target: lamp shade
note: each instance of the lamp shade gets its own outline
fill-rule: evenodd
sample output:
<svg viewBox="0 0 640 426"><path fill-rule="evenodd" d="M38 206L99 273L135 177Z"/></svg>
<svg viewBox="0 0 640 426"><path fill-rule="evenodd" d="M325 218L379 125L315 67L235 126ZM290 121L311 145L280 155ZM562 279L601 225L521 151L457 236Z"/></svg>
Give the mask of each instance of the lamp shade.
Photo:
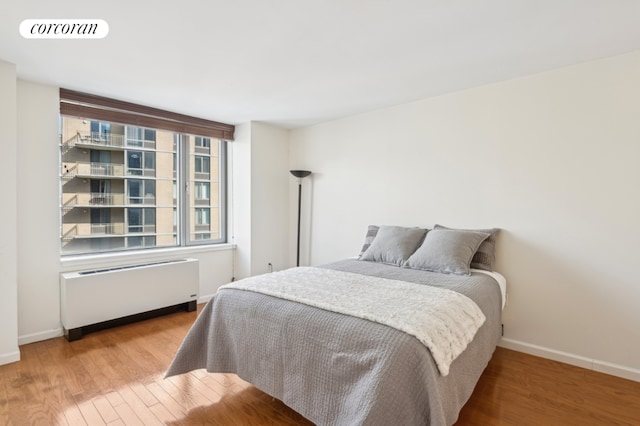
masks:
<svg viewBox="0 0 640 426"><path fill-rule="evenodd" d="M290 173L297 178L304 178L310 175L311 173L311 171L303 170L290 170Z"/></svg>

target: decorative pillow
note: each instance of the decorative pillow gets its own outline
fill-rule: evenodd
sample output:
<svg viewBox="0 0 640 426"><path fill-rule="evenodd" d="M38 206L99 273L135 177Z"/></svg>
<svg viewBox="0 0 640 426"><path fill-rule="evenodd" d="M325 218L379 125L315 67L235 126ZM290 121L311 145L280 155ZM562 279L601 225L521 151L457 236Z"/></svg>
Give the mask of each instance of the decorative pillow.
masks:
<svg viewBox="0 0 640 426"><path fill-rule="evenodd" d="M431 231L427 234L423 243L416 251L403 265L408 268L417 269L450 274L465 275L470 275L470 266L471 260L482 242L489 237L489 234L475 231L453 230L439 228Z"/></svg>
<svg viewBox="0 0 640 426"><path fill-rule="evenodd" d="M490 271L494 271L495 257L495 248L497 235L499 231L499 228L493 228L491 229L482 229L470 230L490 234L488 238L484 241L483 241L472 259L470 266L472 268ZM436 224L433 229L452 229L454 228L449 228Z"/></svg>
<svg viewBox="0 0 640 426"><path fill-rule="evenodd" d="M409 228L394 226L380 226L378 230L377 234L368 248L360 257L360 260L376 262L393 265L400 266L411 256L423 240L428 229L418 228Z"/></svg>
<svg viewBox="0 0 640 426"><path fill-rule="evenodd" d="M379 229L379 226L373 225L369 225L364 244L360 252L358 257L361 257L363 253L367 250L373 241L376 236Z"/></svg>

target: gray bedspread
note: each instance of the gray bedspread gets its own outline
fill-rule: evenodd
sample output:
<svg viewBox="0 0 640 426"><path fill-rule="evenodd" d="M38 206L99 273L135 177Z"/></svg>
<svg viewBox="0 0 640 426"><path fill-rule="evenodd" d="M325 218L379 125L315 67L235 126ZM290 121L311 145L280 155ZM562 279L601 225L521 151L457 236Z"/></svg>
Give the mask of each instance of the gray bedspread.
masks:
<svg viewBox="0 0 640 426"><path fill-rule="evenodd" d="M452 425L456 420L460 410L470 396L478 379L492 356L500 336L501 310L501 296L498 284L488 275L476 273L465 277L426 272L355 260L344 260L321 267L447 288L465 294L477 304L487 318L468 347L452 364L449 375L441 376L427 348L414 337L384 325L249 291L227 289L218 293L205 307L184 340L167 373L167 377L202 368L210 372L234 373L292 408L318 425Z"/></svg>

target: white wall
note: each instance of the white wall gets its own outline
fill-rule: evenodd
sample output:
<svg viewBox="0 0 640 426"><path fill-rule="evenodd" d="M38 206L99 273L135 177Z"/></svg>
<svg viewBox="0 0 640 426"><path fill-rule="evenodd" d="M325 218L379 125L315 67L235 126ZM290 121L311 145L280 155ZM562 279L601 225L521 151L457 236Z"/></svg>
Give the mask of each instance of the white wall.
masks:
<svg viewBox="0 0 640 426"><path fill-rule="evenodd" d="M229 225L229 235L230 241L237 245L233 260L234 278L239 279L251 275L251 264L252 242L251 238L252 224L251 220L252 204L251 187L252 177L252 140L251 123L243 123L235 127L234 141L229 146L229 150L231 161L230 173L232 174L231 193L231 208L234 212Z"/></svg>
<svg viewBox="0 0 640 426"><path fill-rule="evenodd" d="M364 114L290 132L290 163L314 170L309 249L302 246L312 265L358 254L368 224L392 224L413 226L500 227L497 268L509 281L509 303L504 313L505 335L502 345L640 380L640 282L637 273L640 233L640 166L640 52L620 56Z"/></svg>
<svg viewBox="0 0 640 426"><path fill-rule="evenodd" d="M20 360L18 343L17 284L17 233L16 229L17 215L16 203L17 191L17 172L16 168L17 150L17 118L16 107L17 99L16 76L16 66L0 60L0 144L3 154L3 163L0 169L0 181L3 185L3 206L0 210L0 267L0 365Z"/></svg>
<svg viewBox="0 0 640 426"><path fill-rule="evenodd" d="M235 271L237 279L268 272L270 262L274 271L289 267L289 243L288 239L289 207L288 131L259 122L251 122L236 126L235 141L231 144L232 156L233 190L236 194L233 205L235 222L231 226L230 233L234 235L234 241L238 246L235 259Z"/></svg>
<svg viewBox="0 0 640 426"><path fill-rule="evenodd" d="M252 215L252 275L269 272L268 264L271 263L274 271L284 269L290 266L288 233L289 217L289 182L294 178L289 172L289 154L288 131L280 128L257 122L252 122L252 173L251 177Z"/></svg>
<svg viewBox="0 0 640 426"><path fill-rule="evenodd" d="M58 284L60 268L59 241L59 164L58 160L59 144L58 112L59 108L58 89L54 87L18 81L18 213L18 266L19 316L20 336L24 338L49 337L61 334Z"/></svg>

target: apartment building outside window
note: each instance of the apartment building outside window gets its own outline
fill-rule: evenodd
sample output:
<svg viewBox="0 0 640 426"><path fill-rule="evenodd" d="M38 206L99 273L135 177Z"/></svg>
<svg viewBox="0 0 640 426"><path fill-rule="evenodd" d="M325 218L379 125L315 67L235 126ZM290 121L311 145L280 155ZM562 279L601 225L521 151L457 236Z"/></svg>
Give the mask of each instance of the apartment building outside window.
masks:
<svg viewBox="0 0 640 426"><path fill-rule="evenodd" d="M61 254L84 254L118 250L168 247L196 244L225 242L225 178L226 144L224 140L82 117L61 115L60 154L61 232Z"/></svg>

